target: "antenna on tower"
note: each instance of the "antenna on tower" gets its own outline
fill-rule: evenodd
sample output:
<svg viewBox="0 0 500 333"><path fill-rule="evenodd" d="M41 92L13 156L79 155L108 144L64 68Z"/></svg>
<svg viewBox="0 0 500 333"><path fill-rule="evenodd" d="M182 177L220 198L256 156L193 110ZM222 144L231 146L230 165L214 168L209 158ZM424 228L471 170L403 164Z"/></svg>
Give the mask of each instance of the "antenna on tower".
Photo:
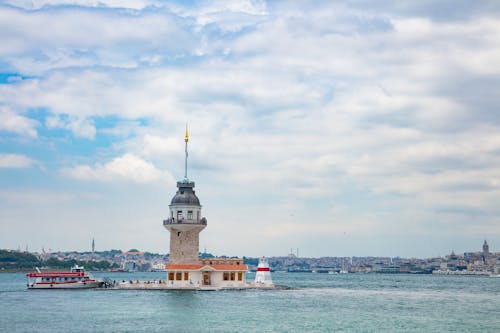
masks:
<svg viewBox="0 0 500 333"><path fill-rule="evenodd" d="M185 172L184 181L187 182L188 182L187 172L187 168L188 150L188 142L189 138L188 131L188 126L186 122L185 140Z"/></svg>

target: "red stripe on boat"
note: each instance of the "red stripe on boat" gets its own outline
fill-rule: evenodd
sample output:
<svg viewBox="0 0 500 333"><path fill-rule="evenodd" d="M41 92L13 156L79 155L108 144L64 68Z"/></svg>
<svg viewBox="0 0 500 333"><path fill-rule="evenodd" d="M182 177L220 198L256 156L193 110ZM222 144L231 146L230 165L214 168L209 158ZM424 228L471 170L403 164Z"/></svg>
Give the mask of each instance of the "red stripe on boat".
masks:
<svg viewBox="0 0 500 333"><path fill-rule="evenodd" d="M41 273L29 273L25 275L28 277L82 277L86 274L83 272L43 272Z"/></svg>
<svg viewBox="0 0 500 333"><path fill-rule="evenodd" d="M258 266L257 271L270 271L270 268L268 267L259 267Z"/></svg>
<svg viewBox="0 0 500 333"><path fill-rule="evenodd" d="M78 282L80 281L75 281L61 282L57 282L53 281L51 282L36 282L35 285L39 285L43 284L46 285L63 284L73 284Z"/></svg>

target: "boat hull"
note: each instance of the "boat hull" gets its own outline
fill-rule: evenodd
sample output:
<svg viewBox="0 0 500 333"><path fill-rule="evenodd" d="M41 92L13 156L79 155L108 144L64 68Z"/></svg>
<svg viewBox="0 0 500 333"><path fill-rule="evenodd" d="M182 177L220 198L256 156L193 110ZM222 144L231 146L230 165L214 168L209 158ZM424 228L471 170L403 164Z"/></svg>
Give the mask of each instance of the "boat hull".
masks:
<svg viewBox="0 0 500 333"><path fill-rule="evenodd" d="M104 281L85 281L87 282L64 283L36 283L28 284L28 289L88 289L99 288L103 286Z"/></svg>

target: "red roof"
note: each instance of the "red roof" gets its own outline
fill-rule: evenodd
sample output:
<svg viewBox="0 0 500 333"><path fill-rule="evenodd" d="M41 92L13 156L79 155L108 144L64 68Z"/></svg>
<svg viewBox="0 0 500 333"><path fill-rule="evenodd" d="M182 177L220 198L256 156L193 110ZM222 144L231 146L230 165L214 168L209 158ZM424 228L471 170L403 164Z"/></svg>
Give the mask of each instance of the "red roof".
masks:
<svg viewBox="0 0 500 333"><path fill-rule="evenodd" d="M240 265L222 264L213 264L215 265L210 265L208 266L212 267L217 270L222 271L246 271L247 269L247 265Z"/></svg>
<svg viewBox="0 0 500 333"><path fill-rule="evenodd" d="M169 270L198 270L205 266L201 264L166 264L166 269Z"/></svg>
<svg viewBox="0 0 500 333"><path fill-rule="evenodd" d="M200 264L166 264L166 270L194 270L198 271L205 267L215 269L213 270L220 271L244 271L248 270L247 265L242 265L220 264L206 265Z"/></svg>

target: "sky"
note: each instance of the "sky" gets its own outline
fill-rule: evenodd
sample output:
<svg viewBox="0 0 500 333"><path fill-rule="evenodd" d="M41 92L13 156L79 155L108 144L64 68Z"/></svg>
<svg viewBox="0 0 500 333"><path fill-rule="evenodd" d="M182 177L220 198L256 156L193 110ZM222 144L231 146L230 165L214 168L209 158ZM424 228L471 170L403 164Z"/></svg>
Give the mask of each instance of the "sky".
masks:
<svg viewBox="0 0 500 333"><path fill-rule="evenodd" d="M170 236L161 221L169 215L169 204L184 173L184 131L187 122L190 132L188 175L193 182L209 226L200 234L200 249L219 255L280 256L298 248L301 256L381 256L428 257L479 250L485 238L493 251L500 250L500 1L257 1L59 0L3 0L0 5L0 248L62 251L89 250L94 237L97 250L136 248L145 251L168 253Z"/></svg>

